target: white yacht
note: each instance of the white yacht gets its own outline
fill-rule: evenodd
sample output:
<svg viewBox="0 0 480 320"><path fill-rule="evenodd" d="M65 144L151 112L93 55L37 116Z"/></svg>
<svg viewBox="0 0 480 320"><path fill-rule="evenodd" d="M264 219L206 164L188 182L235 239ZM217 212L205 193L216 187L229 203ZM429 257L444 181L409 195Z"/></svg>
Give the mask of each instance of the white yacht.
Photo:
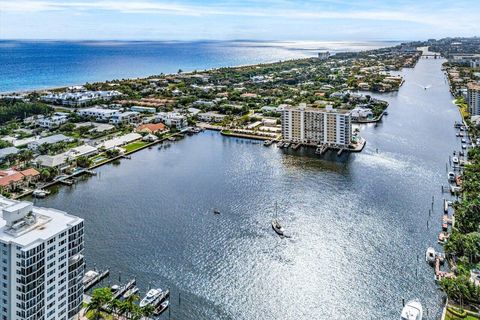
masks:
<svg viewBox="0 0 480 320"><path fill-rule="evenodd" d="M147 293L145 297L140 301L140 307L143 307L147 305L151 305L156 306L165 299L169 296L169 290L164 291L160 288L156 288L158 289L150 289Z"/></svg>
<svg viewBox="0 0 480 320"><path fill-rule="evenodd" d="M459 162L458 158L456 157L452 157L452 161L454 164L458 164Z"/></svg>
<svg viewBox="0 0 480 320"><path fill-rule="evenodd" d="M401 315L401 319L404 320L422 320L423 316L423 308L421 304L418 300L411 300L406 304L402 310Z"/></svg>
<svg viewBox="0 0 480 320"><path fill-rule="evenodd" d="M162 289L158 288L159 289L150 289L147 293L145 297L139 302L140 307L144 307L147 305L155 305L155 304L162 295Z"/></svg>

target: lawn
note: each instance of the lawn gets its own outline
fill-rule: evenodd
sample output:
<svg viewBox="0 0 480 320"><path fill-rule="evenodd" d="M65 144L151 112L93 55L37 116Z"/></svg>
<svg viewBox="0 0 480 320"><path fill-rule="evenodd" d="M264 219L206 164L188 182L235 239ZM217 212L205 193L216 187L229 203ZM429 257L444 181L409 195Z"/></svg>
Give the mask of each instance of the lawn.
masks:
<svg viewBox="0 0 480 320"><path fill-rule="evenodd" d="M469 114L468 109L468 105L464 99L463 98L459 98L455 100L455 104L459 107L461 114L463 118L468 118Z"/></svg>
<svg viewBox="0 0 480 320"><path fill-rule="evenodd" d="M464 317L462 317L455 315L452 313L447 309L446 316L445 315L445 320L479 320L480 318L473 316L469 314L468 314Z"/></svg>
<svg viewBox="0 0 480 320"><path fill-rule="evenodd" d="M124 146L123 148L125 149L127 153L131 152L143 147L149 143L142 141L136 141L134 142L133 142Z"/></svg>

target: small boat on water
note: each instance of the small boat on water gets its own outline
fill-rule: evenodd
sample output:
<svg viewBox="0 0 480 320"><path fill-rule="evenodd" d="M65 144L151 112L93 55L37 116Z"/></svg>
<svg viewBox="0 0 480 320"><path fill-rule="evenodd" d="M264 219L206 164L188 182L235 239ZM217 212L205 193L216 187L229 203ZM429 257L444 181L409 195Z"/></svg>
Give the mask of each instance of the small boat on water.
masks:
<svg viewBox="0 0 480 320"><path fill-rule="evenodd" d="M271 140L265 140L263 145L265 146L269 146L274 142Z"/></svg>
<svg viewBox="0 0 480 320"><path fill-rule="evenodd" d="M283 236L284 236L284 228L283 228L278 220L279 219L273 219L272 222L272 227L273 229L278 235Z"/></svg>
<svg viewBox="0 0 480 320"><path fill-rule="evenodd" d="M145 297L140 301L139 305L140 307L144 307L147 305L151 305L155 306L157 304L165 297L167 293L162 291L161 287L156 289L150 289L147 293Z"/></svg>
<svg viewBox="0 0 480 320"><path fill-rule="evenodd" d="M454 164L458 164L459 162L458 158L456 157L452 157L452 161Z"/></svg>
<svg viewBox="0 0 480 320"><path fill-rule="evenodd" d="M49 192L48 191L41 189L35 189L32 194L34 197L38 198L42 198L47 197L45 196L49 194Z"/></svg>
<svg viewBox="0 0 480 320"><path fill-rule="evenodd" d="M160 304L155 310L155 315L157 315L157 316L162 314L169 306L169 300L166 300Z"/></svg>
<svg viewBox="0 0 480 320"><path fill-rule="evenodd" d="M401 315L401 319L404 320L422 320L423 318L423 308L421 304L418 300L411 300L406 304L402 310Z"/></svg>
<svg viewBox="0 0 480 320"><path fill-rule="evenodd" d="M433 247L429 247L426 252L425 257L427 263L433 264L435 262L436 254L435 249Z"/></svg>
<svg viewBox="0 0 480 320"><path fill-rule="evenodd" d="M285 235L285 231L283 227L280 223L278 219L277 218L277 203L275 203L275 218L271 220L273 221L271 222L273 230L278 234L278 235L283 236Z"/></svg>
<svg viewBox="0 0 480 320"><path fill-rule="evenodd" d="M120 288L120 286L118 285L112 285L111 288L111 292L113 293L117 292Z"/></svg>
<svg viewBox="0 0 480 320"><path fill-rule="evenodd" d="M220 214L220 211L216 208L213 210L214 214Z"/></svg>
<svg viewBox="0 0 480 320"><path fill-rule="evenodd" d="M138 287L135 287L131 288L124 293L123 296L124 299L128 299L130 296L135 295L139 291Z"/></svg>
<svg viewBox="0 0 480 320"><path fill-rule="evenodd" d="M385 111L384 114L386 116L388 116L388 111Z"/></svg>
<svg viewBox="0 0 480 320"><path fill-rule="evenodd" d="M455 180L456 175L455 174L454 172L449 172L448 175L448 179L450 182L454 182Z"/></svg>

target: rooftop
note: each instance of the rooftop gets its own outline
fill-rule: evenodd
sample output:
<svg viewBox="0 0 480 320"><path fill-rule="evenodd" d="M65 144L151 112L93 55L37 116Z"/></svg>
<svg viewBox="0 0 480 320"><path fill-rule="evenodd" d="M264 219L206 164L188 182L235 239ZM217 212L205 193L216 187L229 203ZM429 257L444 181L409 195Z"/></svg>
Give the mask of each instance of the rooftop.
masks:
<svg viewBox="0 0 480 320"><path fill-rule="evenodd" d="M11 200L0 196L0 210L2 210L0 221L0 241L7 243L11 243L26 247L34 244L38 241L44 241L63 231L68 227L76 224L82 221L82 219L68 214L65 212L54 209L38 207L33 206L31 202Z"/></svg>
<svg viewBox="0 0 480 320"><path fill-rule="evenodd" d="M480 91L480 83L479 83L472 82L467 84L467 88L470 90Z"/></svg>

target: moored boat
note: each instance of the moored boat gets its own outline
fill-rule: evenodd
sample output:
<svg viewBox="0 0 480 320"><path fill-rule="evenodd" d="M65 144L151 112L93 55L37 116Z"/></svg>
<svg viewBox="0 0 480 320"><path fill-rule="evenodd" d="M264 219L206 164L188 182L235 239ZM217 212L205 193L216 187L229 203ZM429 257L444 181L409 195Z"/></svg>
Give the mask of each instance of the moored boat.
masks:
<svg viewBox="0 0 480 320"><path fill-rule="evenodd" d="M166 300L160 304L155 310L155 315L157 315L157 316L163 313L169 306L169 300Z"/></svg>
<svg viewBox="0 0 480 320"><path fill-rule="evenodd" d="M404 320L422 320L423 316L423 308L421 304L418 300L411 300L406 304L402 310L401 315L401 319Z"/></svg>
<svg viewBox="0 0 480 320"><path fill-rule="evenodd" d="M425 257L427 263L433 264L435 261L436 253L434 248L433 247L429 247L426 252Z"/></svg>
<svg viewBox="0 0 480 320"><path fill-rule="evenodd" d="M39 198L44 198L47 194L48 196L49 192L45 190L41 189L35 189L32 194L34 197Z"/></svg>
<svg viewBox="0 0 480 320"><path fill-rule="evenodd" d="M135 287L131 288L124 293L123 296L124 299L128 299L130 296L135 295L139 291L138 287Z"/></svg>
<svg viewBox="0 0 480 320"><path fill-rule="evenodd" d="M167 290L163 291L160 287L156 289L150 289L147 293L145 297L140 301L140 307L143 307L147 305L151 305L155 307L169 297L169 290Z"/></svg>

